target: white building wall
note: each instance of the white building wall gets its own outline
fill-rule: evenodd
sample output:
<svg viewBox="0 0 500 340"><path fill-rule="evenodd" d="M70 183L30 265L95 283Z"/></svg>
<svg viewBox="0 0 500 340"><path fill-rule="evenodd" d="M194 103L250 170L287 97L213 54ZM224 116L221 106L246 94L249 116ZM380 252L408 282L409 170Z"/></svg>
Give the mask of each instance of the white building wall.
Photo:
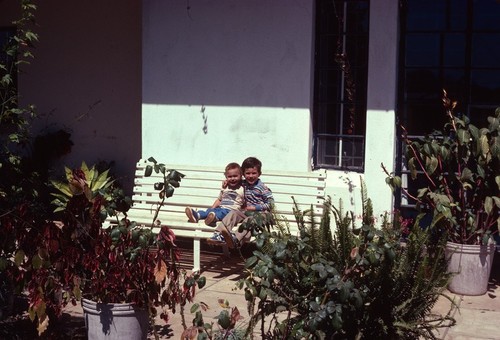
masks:
<svg viewBox="0 0 500 340"><path fill-rule="evenodd" d="M241 162L248 156L256 156L264 163L264 168L305 171L310 168L311 146L310 136L311 54L313 43L313 2L309 0L290 1L286 0L237 2L229 0L191 2L188 10L185 1L144 1L143 32L143 102L142 109L143 139L143 157L155 156L155 158L173 164L189 163L199 165L223 166L231 161Z"/></svg>
<svg viewBox="0 0 500 340"><path fill-rule="evenodd" d="M395 0L375 0L370 2L370 29L367 106L367 127L365 157L365 175L364 179L367 185L369 196L373 198L374 211L379 215L385 212L391 212L393 205L393 195L385 180L387 176L382 169L382 163L388 172L393 172L395 168L396 153L395 146L396 136L395 123L395 115L397 99L397 74L399 38L398 33L398 10L399 2Z"/></svg>
<svg viewBox="0 0 500 340"><path fill-rule="evenodd" d="M188 10L184 2L146 1L143 11L143 103L142 107L143 143L143 157L151 156L168 163L222 166L231 161L241 161L250 154L263 160L264 168L302 171L310 169L311 151L311 95L312 91L314 2L309 0L289 1L285 0L236 2L228 0L191 2ZM392 208L392 196L380 164L384 164L391 171L394 167L394 136L396 85L397 17L397 0L375 0L371 2L370 43L366 153L364 174L340 171L328 171L327 193L336 205L341 198L345 208L361 214L360 179L364 179L377 216Z"/></svg>
<svg viewBox="0 0 500 340"><path fill-rule="evenodd" d="M40 4L37 15L40 37L35 60L19 81L24 103L36 103L46 122L52 121L70 129L75 145L72 152L63 163L75 167L83 160L93 163L99 160L115 160L123 183L130 186L135 161L139 158L152 156L165 163L222 166L233 160L240 162L247 156L256 156L264 162L264 169L309 171L311 160L311 127L314 7L312 0L258 0L239 2L228 0L200 0L189 3L189 10L185 1L149 0L141 3L133 1L86 2L47 0ZM397 53L397 0L371 0L368 100L365 173L328 171L327 192L336 204L342 198L345 208L360 214L360 177L365 180L377 216L392 209L392 196L380 164L384 164L391 172L394 168L394 147ZM8 22L7 11L0 11L0 25ZM0 4L3 8L14 0L5 0ZM141 27L142 31L142 72L141 67ZM142 85L142 108L140 91Z"/></svg>

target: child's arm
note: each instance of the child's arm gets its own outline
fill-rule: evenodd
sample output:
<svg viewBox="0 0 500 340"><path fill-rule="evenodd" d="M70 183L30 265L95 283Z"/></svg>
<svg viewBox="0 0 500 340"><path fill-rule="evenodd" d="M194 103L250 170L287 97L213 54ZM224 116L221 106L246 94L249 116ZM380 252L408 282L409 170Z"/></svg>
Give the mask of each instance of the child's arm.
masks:
<svg viewBox="0 0 500 340"><path fill-rule="evenodd" d="M216 208L220 206L221 202L219 198L217 198L212 205L211 208Z"/></svg>
<svg viewBox="0 0 500 340"><path fill-rule="evenodd" d="M222 201L223 191L222 189L219 193L218 197L217 198L212 205L211 208L215 208L219 207Z"/></svg>
<svg viewBox="0 0 500 340"><path fill-rule="evenodd" d="M248 211L270 211L274 203L274 199L272 193L272 191L265 185L263 184L257 188L256 197L257 195L259 203L252 205L248 204L246 207L247 212Z"/></svg>

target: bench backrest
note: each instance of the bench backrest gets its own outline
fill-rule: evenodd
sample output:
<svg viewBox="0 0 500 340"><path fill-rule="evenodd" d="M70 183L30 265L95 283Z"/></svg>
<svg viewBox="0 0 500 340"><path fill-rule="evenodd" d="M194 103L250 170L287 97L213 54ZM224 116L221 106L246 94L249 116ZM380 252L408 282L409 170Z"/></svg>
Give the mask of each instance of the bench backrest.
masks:
<svg viewBox="0 0 500 340"><path fill-rule="evenodd" d="M169 169L174 169L185 175L172 197L166 199L158 217L162 224L170 226L178 236L204 237L208 236L213 232L213 228L204 225L202 220L198 223L188 223L184 210L188 206L197 209L205 209L211 207L218 195L224 178L223 169L217 168L181 165L167 165ZM326 171L300 172L269 171L265 168L260 178L272 191L275 202L275 209L278 216L282 216L290 222L290 227L294 228L296 224L292 209L293 205L292 195L302 210L313 208L316 214L321 214L323 207ZM133 205L128 213L129 219L150 226L159 200L158 191L154 189L154 183L163 181L162 174L154 173L148 177L144 177L146 165L151 164L146 160L142 160L137 163L134 185Z"/></svg>

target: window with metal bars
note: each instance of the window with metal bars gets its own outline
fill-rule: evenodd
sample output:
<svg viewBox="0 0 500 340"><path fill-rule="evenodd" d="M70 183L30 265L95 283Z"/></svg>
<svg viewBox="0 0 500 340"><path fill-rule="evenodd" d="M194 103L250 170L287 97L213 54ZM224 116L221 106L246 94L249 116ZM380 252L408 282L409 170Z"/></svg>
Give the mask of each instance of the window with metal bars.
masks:
<svg viewBox="0 0 500 340"><path fill-rule="evenodd" d="M314 91L313 119L314 139L314 166L316 167L364 171L364 144L365 140L368 58L369 0L351 0L347 1L327 0L316 0Z"/></svg>

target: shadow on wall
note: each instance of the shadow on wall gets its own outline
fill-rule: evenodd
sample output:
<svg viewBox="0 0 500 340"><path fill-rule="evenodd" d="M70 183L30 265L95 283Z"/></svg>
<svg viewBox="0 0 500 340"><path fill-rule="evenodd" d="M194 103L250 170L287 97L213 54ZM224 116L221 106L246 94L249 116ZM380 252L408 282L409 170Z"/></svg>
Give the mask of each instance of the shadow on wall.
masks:
<svg viewBox="0 0 500 340"><path fill-rule="evenodd" d="M278 1L241 4L236 5L231 1L224 0L215 2L192 2L187 9L185 2L152 1L144 4L143 39L143 103L177 105L191 105L306 108L310 107L312 56L313 1L291 2Z"/></svg>

